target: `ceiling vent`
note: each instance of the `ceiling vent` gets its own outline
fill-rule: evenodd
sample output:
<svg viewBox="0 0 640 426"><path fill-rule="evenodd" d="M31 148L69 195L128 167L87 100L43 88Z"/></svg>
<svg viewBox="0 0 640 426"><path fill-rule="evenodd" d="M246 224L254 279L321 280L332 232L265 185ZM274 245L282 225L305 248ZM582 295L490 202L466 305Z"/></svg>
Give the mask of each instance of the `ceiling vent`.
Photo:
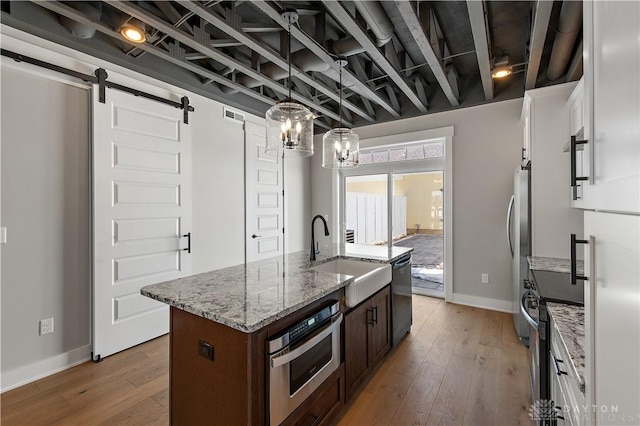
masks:
<svg viewBox="0 0 640 426"><path fill-rule="evenodd" d="M227 119L240 123L244 123L245 119L245 118L244 114L234 111L225 107L224 110L224 118Z"/></svg>

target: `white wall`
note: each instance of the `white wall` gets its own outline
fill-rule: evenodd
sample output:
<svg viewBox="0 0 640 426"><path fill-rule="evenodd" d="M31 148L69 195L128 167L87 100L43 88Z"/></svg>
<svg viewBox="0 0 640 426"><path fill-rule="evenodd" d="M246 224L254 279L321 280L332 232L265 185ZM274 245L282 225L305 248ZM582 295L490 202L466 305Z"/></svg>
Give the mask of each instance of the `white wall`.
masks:
<svg viewBox="0 0 640 426"><path fill-rule="evenodd" d="M90 338L90 281L54 288L46 277L52 272L50 267L29 261L30 252L43 249L38 241L56 242L60 234L60 228L33 222L27 201L34 203L34 207L45 211L49 200L65 200L69 191L78 198L55 217L66 224L75 223L78 233L67 235L81 247L88 239L90 228L88 222L77 219L78 212L68 210L79 203L89 205L89 189L87 180L83 189L44 179L50 162L58 157L46 156L44 150L33 149L25 153L22 160L7 156L5 149L12 145L24 149L21 139L14 136L10 146L5 137L5 125L15 120L21 110L13 109L12 98L19 97L27 108L34 107L14 123L42 134L34 139L43 144L47 142L47 129L37 125L45 120L68 131L88 133L89 120L84 117L85 127L76 123L82 116L77 113L78 107L88 114L88 103L79 102L67 93L54 90L61 75L22 63L17 67L53 76L45 85L52 96L45 97L40 89L27 90L31 83L25 73L15 75L16 83L10 85L15 96L4 98L8 83L3 74L2 119L2 222L12 217L6 213L5 189L10 182L13 196L22 203L12 206L33 229L39 239L23 249L21 265L37 278L28 286L16 274L10 277L5 274L7 268L2 268L2 389L6 390L21 382L27 382L88 358ZM242 125L223 119L223 105L217 102L8 27L2 26L2 47L23 54L89 74L99 67L106 69L112 81L176 101L182 96L188 96L196 112L191 113L193 169L193 273L244 263L244 133ZM306 249L310 199L310 168L308 159L287 160L285 189L288 196L286 220L288 251ZM31 177L47 184L41 188L34 183L33 201L29 199L28 187L13 179L21 173L29 177L30 164L23 163L32 157L40 159L39 168ZM64 263L70 274L86 276L90 263L88 247L81 255ZM88 170L88 158L83 160L77 155L66 160L69 170L56 169L56 173L66 178L71 171ZM38 337L38 320L55 316L55 334ZM262 118L246 114L247 120L261 122ZM80 185L84 182L78 178L74 185ZM4 166L13 160L12 168ZM10 229L9 238L15 238Z"/></svg>
<svg viewBox="0 0 640 426"><path fill-rule="evenodd" d="M89 160L90 135L89 130L89 90L37 76L3 66L1 70L2 134L1 145L2 157L1 170L2 226L7 228L7 244L2 246L2 277L1 298L2 320L2 374L27 365L87 346L90 342L90 286L89 193L90 183ZM39 319L55 318L53 335L39 336ZM12 378L2 377L2 385Z"/></svg>
<svg viewBox="0 0 640 426"><path fill-rule="evenodd" d="M391 122L356 128L361 140L389 135L454 126L453 147L453 301L480 305L497 309L511 309L511 260L506 241L505 229L506 209L513 190L513 173L519 164L522 141L522 126L520 122L522 99L512 100ZM312 161L312 208L314 213L331 213L332 173L321 167L321 155ZM481 273L490 274L490 285L481 284ZM316 149L321 148L321 138L316 138Z"/></svg>

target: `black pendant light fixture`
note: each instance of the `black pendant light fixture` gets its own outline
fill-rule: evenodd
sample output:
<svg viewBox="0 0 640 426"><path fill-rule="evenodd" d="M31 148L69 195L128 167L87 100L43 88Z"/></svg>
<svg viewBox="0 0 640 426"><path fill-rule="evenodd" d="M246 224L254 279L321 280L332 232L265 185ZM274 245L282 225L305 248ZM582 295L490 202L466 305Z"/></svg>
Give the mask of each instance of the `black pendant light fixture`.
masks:
<svg viewBox="0 0 640 426"><path fill-rule="evenodd" d="M340 76L339 87L339 126L328 131L323 137L323 167L331 169L356 167L359 162L359 136L351 129L347 127L343 127L342 118L342 76L343 68L349 63L344 59L339 59L334 62L339 69Z"/></svg>
<svg viewBox="0 0 640 426"><path fill-rule="evenodd" d="M305 157L313 155L313 115L309 109L291 98L292 75L291 70L291 26L298 21L298 14L294 11L285 11L281 16L288 24L288 53L289 71L288 86L289 92L288 99L277 103L266 112L266 153L274 155L283 155L287 157Z"/></svg>

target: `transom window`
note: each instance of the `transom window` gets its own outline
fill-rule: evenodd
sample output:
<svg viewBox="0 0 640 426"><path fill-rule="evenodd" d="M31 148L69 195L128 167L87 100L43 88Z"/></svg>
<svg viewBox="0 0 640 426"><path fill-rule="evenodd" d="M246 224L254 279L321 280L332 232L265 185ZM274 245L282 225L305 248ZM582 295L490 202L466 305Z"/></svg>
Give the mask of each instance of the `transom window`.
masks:
<svg viewBox="0 0 640 426"><path fill-rule="evenodd" d="M427 142L422 141L416 142L379 147L365 148L360 148L359 161L360 164L374 164L412 160L416 160L438 158L444 157L444 141Z"/></svg>

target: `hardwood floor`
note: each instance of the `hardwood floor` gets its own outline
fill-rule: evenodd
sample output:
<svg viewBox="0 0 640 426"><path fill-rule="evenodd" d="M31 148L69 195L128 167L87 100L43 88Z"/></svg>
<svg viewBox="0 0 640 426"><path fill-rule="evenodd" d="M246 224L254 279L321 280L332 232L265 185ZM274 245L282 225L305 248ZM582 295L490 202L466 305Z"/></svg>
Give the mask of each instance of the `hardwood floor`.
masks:
<svg viewBox="0 0 640 426"><path fill-rule="evenodd" d="M531 400L526 349L518 342L509 314L450 304L438 299L414 295L414 322L411 333L388 356L337 421L339 425L467 424L476 425L505 425L532 424L528 415ZM107 358L100 363L89 362L2 394L0 398L1 419L2 425L71 425L168 424L168 335Z"/></svg>

